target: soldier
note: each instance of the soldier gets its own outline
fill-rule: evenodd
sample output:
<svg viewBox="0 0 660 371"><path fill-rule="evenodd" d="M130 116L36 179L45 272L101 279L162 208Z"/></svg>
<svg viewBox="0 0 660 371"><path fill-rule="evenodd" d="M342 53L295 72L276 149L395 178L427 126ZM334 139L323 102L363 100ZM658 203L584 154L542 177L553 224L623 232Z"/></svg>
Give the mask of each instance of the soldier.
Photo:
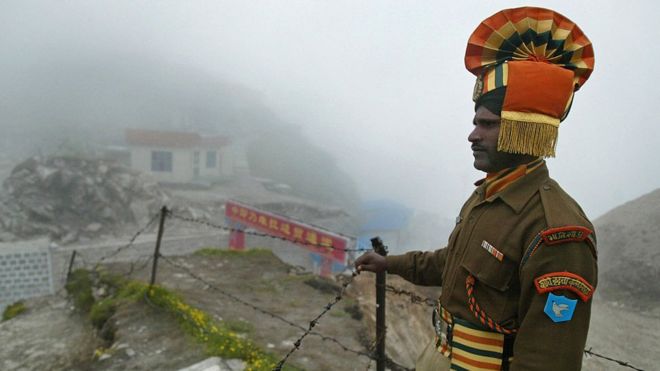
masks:
<svg viewBox="0 0 660 371"><path fill-rule="evenodd" d="M596 246L593 226L577 203L549 176L544 157L554 157L559 125L570 109L574 94L585 82L593 69L594 59L591 43L573 22L552 10L532 7L502 10L481 23L469 38L465 59L467 69L476 75L474 128L468 138L474 155L474 167L486 173L460 211L446 248L431 252L414 251L403 255L383 257L372 252L366 253L354 262L358 271L386 272L398 275L418 285L442 286L438 306L434 311L435 341L423 351L417 362L418 370L579 370L588 331L591 301L597 282Z"/></svg>

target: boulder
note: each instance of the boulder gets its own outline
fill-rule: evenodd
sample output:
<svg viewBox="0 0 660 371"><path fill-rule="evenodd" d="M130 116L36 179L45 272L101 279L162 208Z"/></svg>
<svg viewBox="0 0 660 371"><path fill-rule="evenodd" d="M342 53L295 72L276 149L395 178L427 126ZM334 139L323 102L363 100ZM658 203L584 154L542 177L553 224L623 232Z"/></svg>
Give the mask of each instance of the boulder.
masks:
<svg viewBox="0 0 660 371"><path fill-rule="evenodd" d="M169 198L154 181L139 173L109 160L68 156L32 157L15 166L10 175L4 182L0 199L0 239L5 240L32 238L38 236L47 236L66 245L82 238L89 239L105 233L114 233L126 226L142 223L144 219L156 213Z"/></svg>

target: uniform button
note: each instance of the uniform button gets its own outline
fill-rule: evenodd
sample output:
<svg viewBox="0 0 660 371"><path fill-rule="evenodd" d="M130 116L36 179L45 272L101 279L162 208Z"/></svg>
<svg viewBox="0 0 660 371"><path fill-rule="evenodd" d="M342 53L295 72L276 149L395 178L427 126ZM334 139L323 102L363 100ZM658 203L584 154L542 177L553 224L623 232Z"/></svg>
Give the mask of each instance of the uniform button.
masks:
<svg viewBox="0 0 660 371"><path fill-rule="evenodd" d="M455 222L456 224L460 224L463 218L462 219L462 215L461 217L460 215L456 217Z"/></svg>
<svg viewBox="0 0 660 371"><path fill-rule="evenodd" d="M543 189L547 191L550 190L551 187L548 185L543 185Z"/></svg>

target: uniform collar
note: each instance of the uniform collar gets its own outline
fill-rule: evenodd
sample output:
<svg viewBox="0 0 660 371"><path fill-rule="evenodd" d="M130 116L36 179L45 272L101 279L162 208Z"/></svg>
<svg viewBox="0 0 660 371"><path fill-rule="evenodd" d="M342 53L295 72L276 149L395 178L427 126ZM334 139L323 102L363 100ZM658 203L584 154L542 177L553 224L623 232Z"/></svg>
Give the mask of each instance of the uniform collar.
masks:
<svg viewBox="0 0 660 371"><path fill-rule="evenodd" d="M518 214L538 190L543 182L549 179L549 174L546 163L543 164L530 173L518 179L509 186L485 200L483 199L486 189L485 181L481 180L474 184L478 186L476 191L483 201L488 202L492 202L498 198L508 205Z"/></svg>

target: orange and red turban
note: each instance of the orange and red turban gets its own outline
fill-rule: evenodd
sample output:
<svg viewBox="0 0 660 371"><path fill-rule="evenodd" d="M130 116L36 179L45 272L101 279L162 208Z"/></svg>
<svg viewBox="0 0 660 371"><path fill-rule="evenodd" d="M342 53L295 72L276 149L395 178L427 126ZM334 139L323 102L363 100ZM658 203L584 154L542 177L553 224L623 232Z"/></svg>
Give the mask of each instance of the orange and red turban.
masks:
<svg viewBox="0 0 660 371"><path fill-rule="evenodd" d="M473 99L478 104L484 96L496 90L505 92L500 114L501 122L498 144L498 151L548 157L555 155L559 124L565 118L572 103L573 95L588 79L594 67L594 55L591 43L576 24L557 12L537 7L523 7L503 10L484 20L469 37L465 58L466 68L477 76Z"/></svg>

